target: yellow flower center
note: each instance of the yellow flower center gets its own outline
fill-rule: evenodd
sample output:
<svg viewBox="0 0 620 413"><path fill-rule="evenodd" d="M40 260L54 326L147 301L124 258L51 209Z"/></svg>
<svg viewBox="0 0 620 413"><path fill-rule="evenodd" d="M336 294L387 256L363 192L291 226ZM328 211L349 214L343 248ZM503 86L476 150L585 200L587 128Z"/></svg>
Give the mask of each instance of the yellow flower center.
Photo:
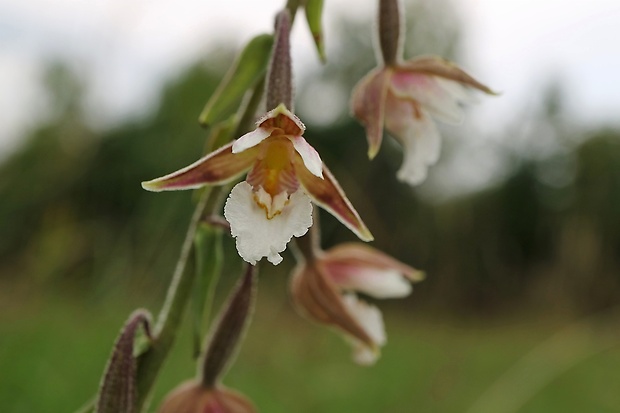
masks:
<svg viewBox="0 0 620 413"><path fill-rule="evenodd" d="M282 209L288 204L288 196L297 190L299 184L296 177L292 161L295 154L293 145L287 137L279 130L275 130L273 134L261 144L261 152L255 165L248 175L247 181L255 190L254 201L265 211L267 219L271 219L281 213Z"/></svg>

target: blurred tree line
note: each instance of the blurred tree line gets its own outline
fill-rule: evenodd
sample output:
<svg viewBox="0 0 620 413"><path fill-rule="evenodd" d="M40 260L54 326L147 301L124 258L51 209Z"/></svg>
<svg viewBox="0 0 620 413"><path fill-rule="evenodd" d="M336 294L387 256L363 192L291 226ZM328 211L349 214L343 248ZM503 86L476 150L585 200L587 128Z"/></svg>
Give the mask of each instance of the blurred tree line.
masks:
<svg viewBox="0 0 620 413"><path fill-rule="evenodd" d="M620 303L620 131L611 129L583 129L567 122L552 88L545 108L523 120L535 125L526 131L508 128L498 141L535 141L553 135L563 149L540 158L531 157L506 149L506 178L484 190L439 202L420 195L394 179L401 155L398 150L384 149L374 162L367 161L364 129L347 115L348 94L353 84L374 64L368 25L349 21L340 25L342 33L327 40L334 42L333 60L319 73L310 76L299 91L299 114L307 125L306 137L319 151L376 237L375 246L429 273L406 306L414 302L446 310L487 311L524 306L526 302L573 312L605 308ZM51 66L48 87L54 110L49 120L25 136L23 145L0 166L0 283L5 286L22 286L26 291L59 290L90 294L122 287L134 291L162 290L168 282L192 208L190 192L154 194L141 190L140 182L175 170L201 157L207 133L198 126L197 116L224 73L212 61L229 62L232 56L217 54L195 65L164 87L159 105L152 115L98 133L89 127L80 108L82 89L77 79L62 65ZM408 55L430 53L457 57L458 20L448 9L425 2L410 11ZM326 121L315 114L317 91L327 91L340 108ZM354 237L325 214L324 246ZM284 265L294 264L291 256Z"/></svg>

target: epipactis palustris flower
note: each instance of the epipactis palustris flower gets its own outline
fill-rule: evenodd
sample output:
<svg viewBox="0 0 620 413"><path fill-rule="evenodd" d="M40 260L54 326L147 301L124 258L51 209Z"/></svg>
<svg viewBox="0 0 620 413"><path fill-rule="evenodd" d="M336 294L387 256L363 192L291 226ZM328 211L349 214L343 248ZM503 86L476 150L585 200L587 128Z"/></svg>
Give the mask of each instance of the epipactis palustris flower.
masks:
<svg viewBox="0 0 620 413"><path fill-rule="evenodd" d="M246 180L239 183L233 188L225 204L224 214L231 228L239 254L245 261L254 264L264 256L275 265L282 261L280 254L293 236L298 237L306 233L312 222L312 201L327 210L364 241L371 241L373 237L316 151L302 136L306 126L282 104L258 120L256 129L213 152L185 168L160 178L142 183L143 188L152 191L176 190L197 188L207 185L222 184L232 180L249 170Z"/></svg>
<svg viewBox="0 0 620 413"><path fill-rule="evenodd" d="M384 128L403 146L404 156L403 163L397 174L397 178L413 186L425 181L428 167L436 163L439 157L441 141L439 133L432 118L448 123L457 124L463 120L462 104L473 102L475 97L471 93L471 88L488 94L495 94L491 89L477 81L453 63L436 56L423 56L407 61L398 61L374 69L357 84L352 95L351 106L353 114L365 127L369 146L368 156L372 159L378 153L382 141Z"/></svg>
<svg viewBox="0 0 620 413"><path fill-rule="evenodd" d="M297 307L306 315L317 322L337 328L353 346L353 356L356 363L368 365L375 362L386 339L382 315L378 308L359 299L356 293L359 292L375 298L400 298L409 295L412 290L411 282L421 281L425 274L371 247L358 243L348 243L337 246L326 251L315 250L313 258L302 260L294 271L291 284L292 294Z"/></svg>

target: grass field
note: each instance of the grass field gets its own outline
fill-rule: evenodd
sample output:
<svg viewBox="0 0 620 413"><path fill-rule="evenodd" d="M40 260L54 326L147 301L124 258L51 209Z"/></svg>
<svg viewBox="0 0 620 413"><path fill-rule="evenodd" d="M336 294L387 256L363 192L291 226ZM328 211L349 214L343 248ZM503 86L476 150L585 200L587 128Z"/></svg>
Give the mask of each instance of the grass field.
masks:
<svg viewBox="0 0 620 413"><path fill-rule="evenodd" d="M273 299L273 292L261 292L255 317L237 361L224 380L227 385L245 393L265 413L348 412L391 413L424 412L485 413L620 412L620 336L617 319L583 322L551 321L542 317L512 317L510 321L468 322L430 320L419 314L408 316L398 310L385 313L389 341L378 364L370 368L358 367L350 361L348 348L336 334L316 326L299 317L285 299ZM133 305L126 299L112 306L105 303L41 298L24 300L11 297L0 308L0 413L73 412L93 394L116 334ZM155 405L168 390L194 374L189 331L183 331L159 381L154 395Z"/></svg>

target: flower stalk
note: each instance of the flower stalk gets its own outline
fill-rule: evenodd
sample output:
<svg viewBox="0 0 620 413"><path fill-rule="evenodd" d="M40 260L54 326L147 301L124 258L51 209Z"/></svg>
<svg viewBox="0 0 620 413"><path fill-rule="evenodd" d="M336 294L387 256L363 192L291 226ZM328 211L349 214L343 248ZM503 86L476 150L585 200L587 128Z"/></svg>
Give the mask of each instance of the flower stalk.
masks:
<svg viewBox="0 0 620 413"><path fill-rule="evenodd" d="M256 409L251 401L241 394L222 385L221 378L233 359L251 317L256 293L256 270L254 266L247 265L246 270L234 289L220 314L218 322L214 324L204 359L200 364L200 377L185 382L178 386L167 395L158 410L159 413L256 413Z"/></svg>
<svg viewBox="0 0 620 413"><path fill-rule="evenodd" d="M202 194L192 216L170 286L169 286L164 304L158 316L154 333L154 338L151 348L138 359L137 382L137 394L136 411L141 411L145 408L151 389L164 362L173 344L192 290L192 286L195 278L195 272L186 270L192 248L197 227L207 203L214 192L211 188L207 188Z"/></svg>

